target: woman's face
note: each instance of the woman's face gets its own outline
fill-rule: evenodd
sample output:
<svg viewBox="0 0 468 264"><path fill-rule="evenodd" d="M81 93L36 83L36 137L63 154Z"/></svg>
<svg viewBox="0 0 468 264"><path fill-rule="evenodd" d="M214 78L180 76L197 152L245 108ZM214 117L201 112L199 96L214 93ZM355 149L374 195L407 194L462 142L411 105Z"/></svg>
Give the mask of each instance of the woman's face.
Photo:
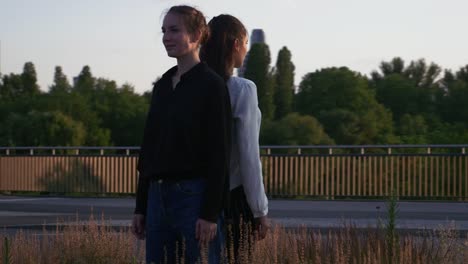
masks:
<svg viewBox="0 0 468 264"><path fill-rule="evenodd" d="M244 35L243 39L239 40L236 41L234 47L235 50L234 55L234 67L237 68L241 67L242 65L247 52L248 46L248 37Z"/></svg>
<svg viewBox="0 0 468 264"><path fill-rule="evenodd" d="M179 58L197 51L198 49L198 40L194 38L193 34L190 34L184 24L182 19L179 15L171 13L167 13L163 21L162 31L163 33L163 43L166 49L167 53L169 57Z"/></svg>

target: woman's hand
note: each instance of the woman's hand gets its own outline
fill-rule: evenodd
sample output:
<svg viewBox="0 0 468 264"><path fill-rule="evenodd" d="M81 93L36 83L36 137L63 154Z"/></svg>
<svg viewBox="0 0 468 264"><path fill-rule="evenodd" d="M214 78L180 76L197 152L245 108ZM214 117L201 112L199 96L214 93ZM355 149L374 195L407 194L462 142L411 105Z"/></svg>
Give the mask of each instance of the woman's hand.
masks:
<svg viewBox="0 0 468 264"><path fill-rule="evenodd" d="M141 214L135 214L132 221L131 230L132 234L138 239L143 240L145 237L145 216Z"/></svg>
<svg viewBox="0 0 468 264"><path fill-rule="evenodd" d="M211 240L213 240L216 235L217 228L217 224L212 222L210 222L200 218L200 219L197 220L196 225L196 238L199 242L200 245L204 245L208 244Z"/></svg>
<svg viewBox="0 0 468 264"><path fill-rule="evenodd" d="M262 240L266 237L267 233L271 226L270 224L270 220L266 217L268 216L263 216L261 217L255 218L256 226L256 239L258 240Z"/></svg>

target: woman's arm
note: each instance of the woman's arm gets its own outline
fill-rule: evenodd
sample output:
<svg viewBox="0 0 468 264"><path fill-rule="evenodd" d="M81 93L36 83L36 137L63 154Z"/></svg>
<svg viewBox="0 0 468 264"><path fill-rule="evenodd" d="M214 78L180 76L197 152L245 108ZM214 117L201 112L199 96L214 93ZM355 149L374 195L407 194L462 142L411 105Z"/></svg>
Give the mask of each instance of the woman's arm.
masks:
<svg viewBox="0 0 468 264"><path fill-rule="evenodd" d="M250 81L243 82L236 102L235 125L234 137L237 137L237 143L239 151L239 160L241 181L246 195L247 201L252 211L255 218L266 216L268 212L268 201L265 193L262 174L262 168L259 150L259 137L261 118L261 113L258 107L258 102L256 88L255 84Z"/></svg>
<svg viewBox="0 0 468 264"><path fill-rule="evenodd" d="M211 84L207 113L207 120L206 137L208 142L207 149L208 160L207 185L201 210L200 218L212 222L216 223L220 213L223 207L224 201L225 186L227 179L229 164L228 158L229 154L230 137L229 124L231 120L227 120L227 108L230 107L228 93L224 81L220 78Z"/></svg>
<svg viewBox="0 0 468 264"><path fill-rule="evenodd" d="M135 237L139 239L144 239L145 235L145 218L147 205L147 201L149 184L149 177L144 178L139 176L136 197L136 205L134 213L134 216L132 221L131 230Z"/></svg>
<svg viewBox="0 0 468 264"><path fill-rule="evenodd" d="M138 179L138 183L136 195L136 204L134 212L134 214L137 214L146 215L147 203L148 192L149 186L149 177L143 177L140 175Z"/></svg>

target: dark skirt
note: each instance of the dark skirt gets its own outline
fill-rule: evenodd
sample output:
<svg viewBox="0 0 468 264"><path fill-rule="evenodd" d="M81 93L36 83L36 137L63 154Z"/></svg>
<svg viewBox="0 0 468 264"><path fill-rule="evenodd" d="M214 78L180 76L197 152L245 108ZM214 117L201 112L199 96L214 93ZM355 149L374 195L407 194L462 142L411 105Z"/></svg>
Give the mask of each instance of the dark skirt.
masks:
<svg viewBox="0 0 468 264"><path fill-rule="evenodd" d="M238 262L239 251L245 251L250 249L254 242L253 235L258 226L251 209L248 204L243 186L242 185L230 191L229 208L227 208L225 217L226 223L226 244L228 253L228 257L233 258Z"/></svg>

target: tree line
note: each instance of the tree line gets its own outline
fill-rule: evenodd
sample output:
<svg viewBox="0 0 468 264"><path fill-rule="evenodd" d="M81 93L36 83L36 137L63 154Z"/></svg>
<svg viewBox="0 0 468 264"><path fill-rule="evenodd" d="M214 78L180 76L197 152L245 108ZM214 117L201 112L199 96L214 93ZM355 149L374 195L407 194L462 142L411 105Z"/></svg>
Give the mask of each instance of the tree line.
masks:
<svg viewBox="0 0 468 264"><path fill-rule="evenodd" d="M263 117L261 145L299 145L332 144L343 145L381 144L459 144L468 143L468 64L455 72L445 69L434 63L427 63L424 58L406 63L402 58L396 57L389 61L382 61L377 70L367 76L346 67L333 67L320 69L305 75L296 90L294 86L294 67L289 50L284 46L279 52L275 66L270 66L270 52L267 44L258 43L253 45L250 50L245 72L245 77L254 81L258 85L259 104Z"/></svg>
<svg viewBox="0 0 468 264"><path fill-rule="evenodd" d="M2 76L0 86L0 146L135 146L140 142L150 98L150 92L140 95L134 92L134 87L128 84L118 86L115 81L102 78L97 78L92 75L90 67L85 66L71 84L59 65L55 69L54 80L47 92L42 92L37 84L37 76L33 63L26 62L22 74L11 74Z"/></svg>
<svg viewBox="0 0 468 264"><path fill-rule="evenodd" d="M253 80L257 84L260 108L263 116L260 143L264 145L403 144L453 144L468 143L468 64L455 72L443 69L435 63L427 63L423 58L406 64L400 57L381 62L378 70L367 76L346 67L324 68L304 75L298 87L294 85L295 69L290 51L285 46L279 51L275 65L271 66L270 50L267 44L258 43L251 46L243 77ZM133 86L127 83L119 86L115 81L93 76L89 66L85 66L71 84L59 65L55 69L53 84L45 91L39 89L35 67L32 62L26 62L21 74L12 73L0 76L0 146L139 146L151 96L151 90L141 94L136 93Z"/></svg>

